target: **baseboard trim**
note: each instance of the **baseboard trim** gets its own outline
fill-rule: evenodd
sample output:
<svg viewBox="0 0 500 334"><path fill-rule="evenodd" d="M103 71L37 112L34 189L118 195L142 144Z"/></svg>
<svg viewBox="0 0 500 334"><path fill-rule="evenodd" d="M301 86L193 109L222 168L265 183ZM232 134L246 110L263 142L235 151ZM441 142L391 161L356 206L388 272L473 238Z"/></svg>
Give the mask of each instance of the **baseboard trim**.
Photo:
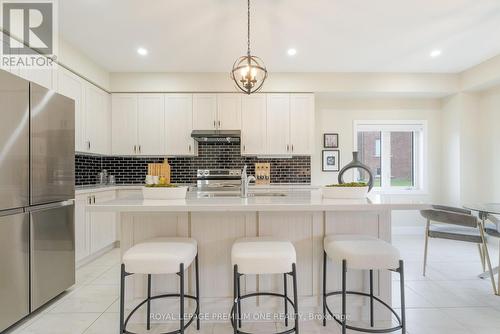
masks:
<svg viewBox="0 0 500 334"><path fill-rule="evenodd" d="M120 244L120 241L116 241L111 244L92 254L78 261L75 266L76 268L77 269L95 260L106 253L115 248L119 248Z"/></svg>

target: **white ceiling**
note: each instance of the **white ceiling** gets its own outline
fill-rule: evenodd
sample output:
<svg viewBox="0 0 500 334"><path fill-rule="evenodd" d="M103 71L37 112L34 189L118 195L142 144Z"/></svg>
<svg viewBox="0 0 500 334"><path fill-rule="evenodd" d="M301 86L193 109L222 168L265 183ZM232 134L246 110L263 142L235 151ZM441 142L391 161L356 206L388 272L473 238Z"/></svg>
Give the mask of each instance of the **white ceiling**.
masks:
<svg viewBox="0 0 500 334"><path fill-rule="evenodd" d="M252 52L263 59L271 72L458 72L477 64L500 53L500 0L252 0L253 13ZM63 37L95 61L111 72L143 71L148 72L166 71L173 72L229 72L235 59L246 52L246 0L60 0L60 31ZM149 56L140 57L135 50L141 46L149 49ZM436 49L442 50L442 56L432 59L428 54ZM286 50L292 47L299 51L295 57L288 56Z"/></svg>

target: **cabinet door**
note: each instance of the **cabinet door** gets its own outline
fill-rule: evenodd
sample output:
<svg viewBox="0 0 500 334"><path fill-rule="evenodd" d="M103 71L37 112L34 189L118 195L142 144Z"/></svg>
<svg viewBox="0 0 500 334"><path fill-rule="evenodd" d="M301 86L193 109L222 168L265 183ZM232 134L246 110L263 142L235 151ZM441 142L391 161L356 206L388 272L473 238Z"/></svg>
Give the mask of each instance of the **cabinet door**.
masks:
<svg viewBox="0 0 500 334"><path fill-rule="evenodd" d="M112 153L116 155L135 155L137 152L137 95L133 94L112 94Z"/></svg>
<svg viewBox="0 0 500 334"><path fill-rule="evenodd" d="M216 129L217 123L216 119L217 117L217 94L193 94L193 130L212 130Z"/></svg>
<svg viewBox="0 0 500 334"><path fill-rule="evenodd" d="M218 115L217 126L218 129L227 130L241 130L241 114L242 94L217 94L217 111Z"/></svg>
<svg viewBox="0 0 500 334"><path fill-rule="evenodd" d="M116 241L116 214L112 212L90 212L90 234L91 254L93 254L112 244ZM115 191L107 191L105 192L98 192L91 195L95 197L95 204L96 204L115 199ZM94 205L94 200L91 201Z"/></svg>
<svg viewBox="0 0 500 334"><path fill-rule="evenodd" d="M89 256L90 254L90 236L89 219L89 215L87 212L87 205L89 205L89 194L83 194L75 196L75 257L77 262Z"/></svg>
<svg viewBox="0 0 500 334"><path fill-rule="evenodd" d="M267 94L267 153L271 155L282 155L291 154L290 137L290 94Z"/></svg>
<svg viewBox="0 0 500 334"><path fill-rule="evenodd" d="M109 138L111 117L107 99L110 98L108 94L99 88L89 83L85 84L85 110L86 124L85 128L86 138L86 144L88 151L92 153L105 154L109 154Z"/></svg>
<svg viewBox="0 0 500 334"><path fill-rule="evenodd" d="M75 101L75 151L82 152L89 151L85 143L85 111L83 107L85 90L83 81L77 76L64 68L60 67L58 73L58 92L63 95L67 96Z"/></svg>
<svg viewBox="0 0 500 334"><path fill-rule="evenodd" d="M195 155L195 143L191 136L193 120L192 94L165 94L165 154L170 156L173 155Z"/></svg>
<svg viewBox="0 0 500 334"><path fill-rule="evenodd" d="M165 123L164 116L165 112L164 103L164 94L142 94L138 96L138 118L138 146L137 150L140 155L165 155Z"/></svg>
<svg viewBox="0 0 500 334"><path fill-rule="evenodd" d="M313 153L314 131L314 117L315 113L314 108L314 94L291 94L290 101L290 133L291 153L295 155L309 155Z"/></svg>
<svg viewBox="0 0 500 334"><path fill-rule="evenodd" d="M241 155L253 155L266 154L266 94L254 94L256 95L244 96L242 98L242 114L241 147Z"/></svg>

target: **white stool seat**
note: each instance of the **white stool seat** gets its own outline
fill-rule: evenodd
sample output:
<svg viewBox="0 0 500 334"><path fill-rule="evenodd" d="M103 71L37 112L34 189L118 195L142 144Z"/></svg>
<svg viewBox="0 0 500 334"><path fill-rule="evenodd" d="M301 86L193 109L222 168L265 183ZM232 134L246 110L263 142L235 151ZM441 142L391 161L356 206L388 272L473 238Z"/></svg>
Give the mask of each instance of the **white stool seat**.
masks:
<svg viewBox="0 0 500 334"><path fill-rule="evenodd" d="M354 269L395 269L399 267L400 255L398 249L386 242L372 236L362 235L338 234L340 235L329 235L324 240L324 247L325 251L330 258L336 262L347 261L347 267Z"/></svg>
<svg viewBox="0 0 500 334"><path fill-rule="evenodd" d="M242 274L270 274L287 273L292 272L292 264L296 262L296 250L291 242L269 237L255 237L253 238L247 238L239 239L233 244L231 256L233 266L238 264L238 272Z"/></svg>
<svg viewBox="0 0 500 334"><path fill-rule="evenodd" d="M195 258L197 253L197 244L196 240L189 238L155 238L135 245L126 251L123 257L123 262L125 266L125 271L129 273L148 274L170 274L179 272L180 264L184 263L184 268L188 268Z"/></svg>

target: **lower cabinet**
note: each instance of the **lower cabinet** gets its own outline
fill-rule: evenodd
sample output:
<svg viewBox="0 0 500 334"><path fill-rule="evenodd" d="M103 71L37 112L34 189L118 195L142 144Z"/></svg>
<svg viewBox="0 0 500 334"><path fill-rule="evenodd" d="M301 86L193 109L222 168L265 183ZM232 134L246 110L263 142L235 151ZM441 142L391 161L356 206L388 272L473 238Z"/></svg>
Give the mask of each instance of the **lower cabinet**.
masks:
<svg viewBox="0 0 500 334"><path fill-rule="evenodd" d="M107 212L89 212L88 207L98 203L111 200L117 196L114 190L112 191L106 191L81 194L76 196L75 207L75 233L76 261L80 263L98 253L105 248L111 245L117 240L116 225L116 214Z"/></svg>

